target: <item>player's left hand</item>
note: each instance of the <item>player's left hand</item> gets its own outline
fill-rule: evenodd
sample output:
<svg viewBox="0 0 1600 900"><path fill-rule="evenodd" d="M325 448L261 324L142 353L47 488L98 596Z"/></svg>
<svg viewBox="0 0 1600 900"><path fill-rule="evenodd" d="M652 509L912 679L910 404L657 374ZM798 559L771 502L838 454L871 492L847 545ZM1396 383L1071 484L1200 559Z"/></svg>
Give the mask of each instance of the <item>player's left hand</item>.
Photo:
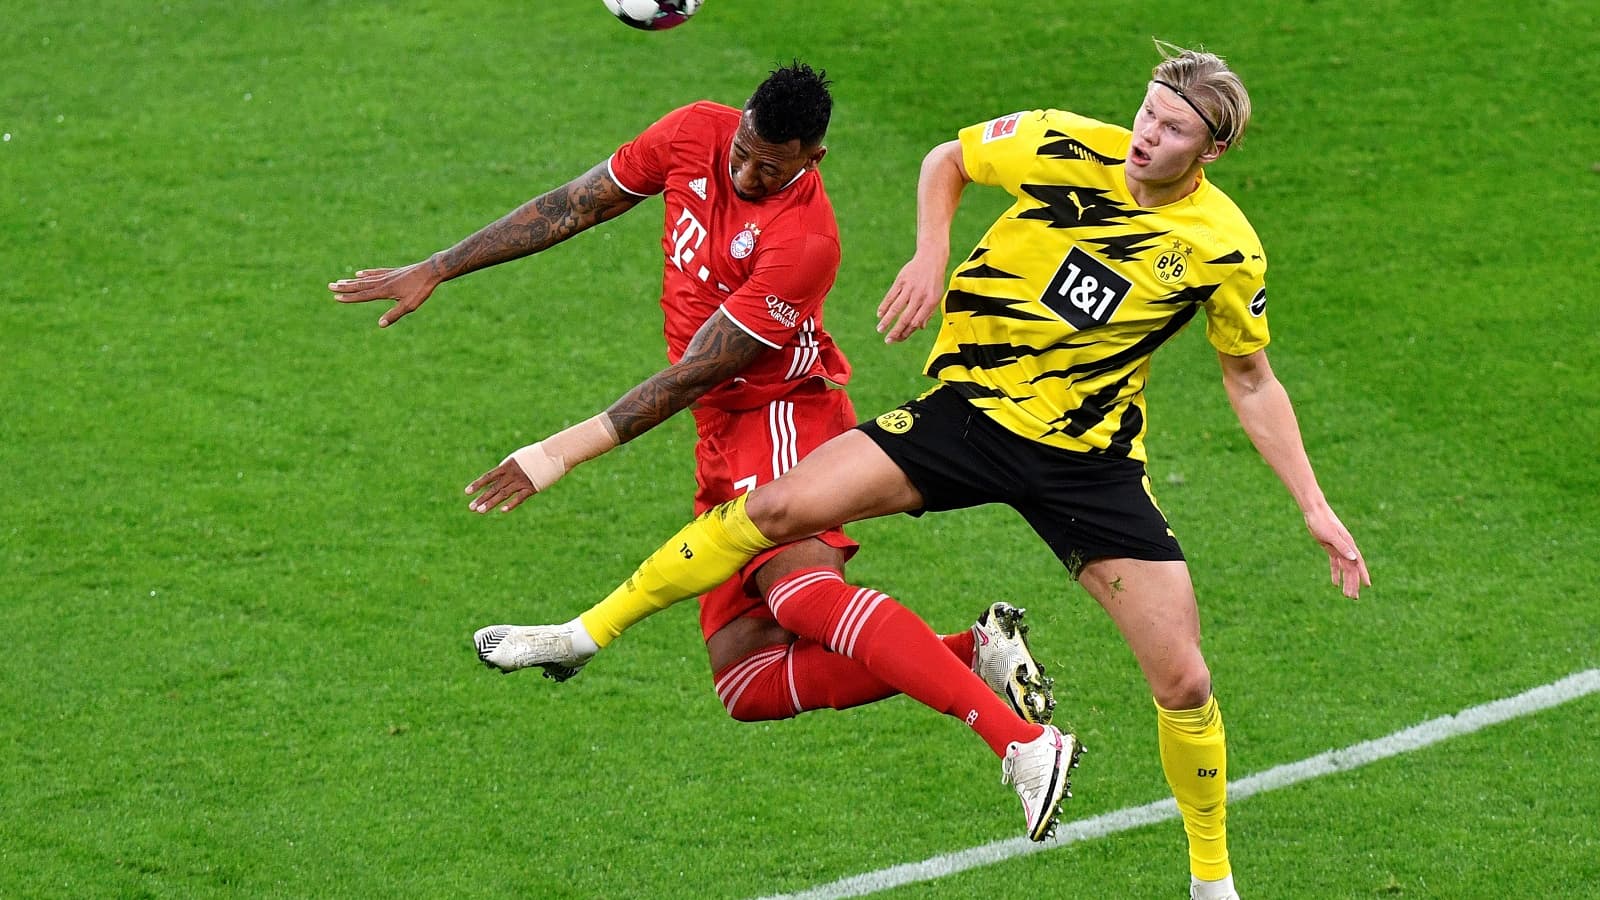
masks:
<svg viewBox="0 0 1600 900"><path fill-rule="evenodd" d="M1312 535L1326 551L1330 560L1331 581L1350 599L1358 599L1361 586L1371 586L1371 580L1366 563L1352 536L1330 507L1323 506L1305 514L1305 521Z"/></svg>
<svg viewBox="0 0 1600 900"><path fill-rule="evenodd" d="M509 512L539 491L515 458L509 456L498 465L480 476L465 489L467 494L479 494L468 503L471 510L481 514L488 513L498 505L501 512Z"/></svg>

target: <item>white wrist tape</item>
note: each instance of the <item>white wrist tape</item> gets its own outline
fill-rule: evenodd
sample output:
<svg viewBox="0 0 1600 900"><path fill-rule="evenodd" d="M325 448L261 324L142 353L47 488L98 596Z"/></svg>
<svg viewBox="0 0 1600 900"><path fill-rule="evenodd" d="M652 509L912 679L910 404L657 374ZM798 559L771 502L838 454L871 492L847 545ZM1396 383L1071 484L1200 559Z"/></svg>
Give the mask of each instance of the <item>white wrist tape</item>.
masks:
<svg viewBox="0 0 1600 900"><path fill-rule="evenodd" d="M568 469L562 461L549 455L542 441L514 451L508 458L516 461L533 486L536 491L543 491L562 477Z"/></svg>
<svg viewBox="0 0 1600 900"><path fill-rule="evenodd" d="M574 467L617 446L618 442L617 434L608 414L603 412L594 417L564 430L546 439L513 452L507 459L515 461L533 485L536 491L545 491Z"/></svg>

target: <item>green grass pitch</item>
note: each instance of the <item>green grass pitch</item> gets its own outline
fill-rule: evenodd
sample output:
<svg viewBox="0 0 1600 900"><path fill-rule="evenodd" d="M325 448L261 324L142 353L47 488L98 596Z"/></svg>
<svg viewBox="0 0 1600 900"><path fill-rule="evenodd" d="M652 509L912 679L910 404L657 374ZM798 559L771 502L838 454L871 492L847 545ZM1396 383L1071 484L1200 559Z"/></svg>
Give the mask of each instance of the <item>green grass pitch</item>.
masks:
<svg viewBox="0 0 1600 900"><path fill-rule="evenodd" d="M1273 363L1292 395L1325 490L1366 551L1376 584L1356 604L1339 597L1291 502L1236 426L1199 328L1157 355L1152 392L1152 476L1192 562L1236 779L1600 666L1600 300L1595 299L1600 13L1592 3L1158 2L1119 5L716 0L674 33L639 34L611 20L597 1L417 3L93 1L7 4L0 47L0 897L746 897L790 891L1019 835L1020 813L993 760L964 728L903 699L760 726L729 721L713 696L692 608L680 605L631 633L570 684L486 673L469 650L472 629L494 621L562 621L602 594L687 516L692 426L677 420L578 472L510 517L470 515L461 488L510 450L592 414L660 365L658 202L548 254L446 285L420 313L380 332L377 306L339 307L322 286L356 268L416 260L591 166L669 107L703 97L738 104L772 65L803 57L835 78L837 107L823 169L838 210L845 255L827 324L855 362L857 410L871 416L919 392L930 333L888 348L874 334L874 307L911 248L919 158L968 123L1039 105L1128 121L1161 38L1225 54L1251 86L1257 114L1247 141L1210 170L1257 225L1272 260ZM1600 700L1593 696L1370 766L1249 798L1229 810L1234 864L1249 898L1600 896ZM1082 819L1165 797L1148 694L1108 620L1008 510L863 523L854 578L900 597L939 629L955 630L1000 597L1029 607L1036 650L1061 680L1061 711L1091 746L1066 816ZM1180 826L1168 822L888 892L897 897L1176 898L1188 878ZM973 189L953 243L969 247L1004 199Z"/></svg>

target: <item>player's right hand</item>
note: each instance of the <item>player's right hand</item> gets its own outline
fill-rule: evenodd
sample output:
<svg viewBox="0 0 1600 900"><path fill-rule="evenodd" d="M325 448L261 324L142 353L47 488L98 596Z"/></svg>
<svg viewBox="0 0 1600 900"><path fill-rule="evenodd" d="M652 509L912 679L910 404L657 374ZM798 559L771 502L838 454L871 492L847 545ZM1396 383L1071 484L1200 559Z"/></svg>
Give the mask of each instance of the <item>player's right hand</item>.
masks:
<svg viewBox="0 0 1600 900"><path fill-rule="evenodd" d="M902 341L924 326L940 304L943 292L945 262L917 255L903 266L877 310L879 318L877 330L885 335L885 343L894 343Z"/></svg>
<svg viewBox="0 0 1600 900"><path fill-rule="evenodd" d="M479 494L468 503L472 511L482 514L490 512L498 505L500 512L510 512L525 500L539 492L540 488L529 476L514 455L508 456L495 467L481 475L465 488L467 494Z"/></svg>
<svg viewBox="0 0 1600 900"><path fill-rule="evenodd" d="M1360 589L1364 586L1370 587L1372 583L1367 565L1350 533L1330 507L1323 505L1305 513L1305 522L1312 535L1326 551L1330 561L1331 582L1340 589L1348 599L1359 599Z"/></svg>
<svg viewBox="0 0 1600 900"><path fill-rule="evenodd" d="M379 327L386 327L414 311L424 303L440 282L429 259L403 267L395 268L364 269L356 272L354 277L328 283L328 288L339 303L356 303L387 299L395 301L395 305L379 318Z"/></svg>

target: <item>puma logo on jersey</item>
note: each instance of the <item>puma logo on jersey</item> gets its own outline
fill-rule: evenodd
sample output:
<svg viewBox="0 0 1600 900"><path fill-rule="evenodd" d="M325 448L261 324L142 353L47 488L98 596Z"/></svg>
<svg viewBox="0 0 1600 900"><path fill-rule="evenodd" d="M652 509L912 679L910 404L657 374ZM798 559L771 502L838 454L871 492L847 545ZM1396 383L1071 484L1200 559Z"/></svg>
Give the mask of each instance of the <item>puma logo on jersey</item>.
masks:
<svg viewBox="0 0 1600 900"><path fill-rule="evenodd" d="M1074 245L1053 277L1041 301L1079 331L1109 322L1131 289L1131 282L1079 247Z"/></svg>
<svg viewBox="0 0 1600 900"><path fill-rule="evenodd" d="M708 199L706 191L707 181L706 177L694 178L688 182L689 189L702 200Z"/></svg>

